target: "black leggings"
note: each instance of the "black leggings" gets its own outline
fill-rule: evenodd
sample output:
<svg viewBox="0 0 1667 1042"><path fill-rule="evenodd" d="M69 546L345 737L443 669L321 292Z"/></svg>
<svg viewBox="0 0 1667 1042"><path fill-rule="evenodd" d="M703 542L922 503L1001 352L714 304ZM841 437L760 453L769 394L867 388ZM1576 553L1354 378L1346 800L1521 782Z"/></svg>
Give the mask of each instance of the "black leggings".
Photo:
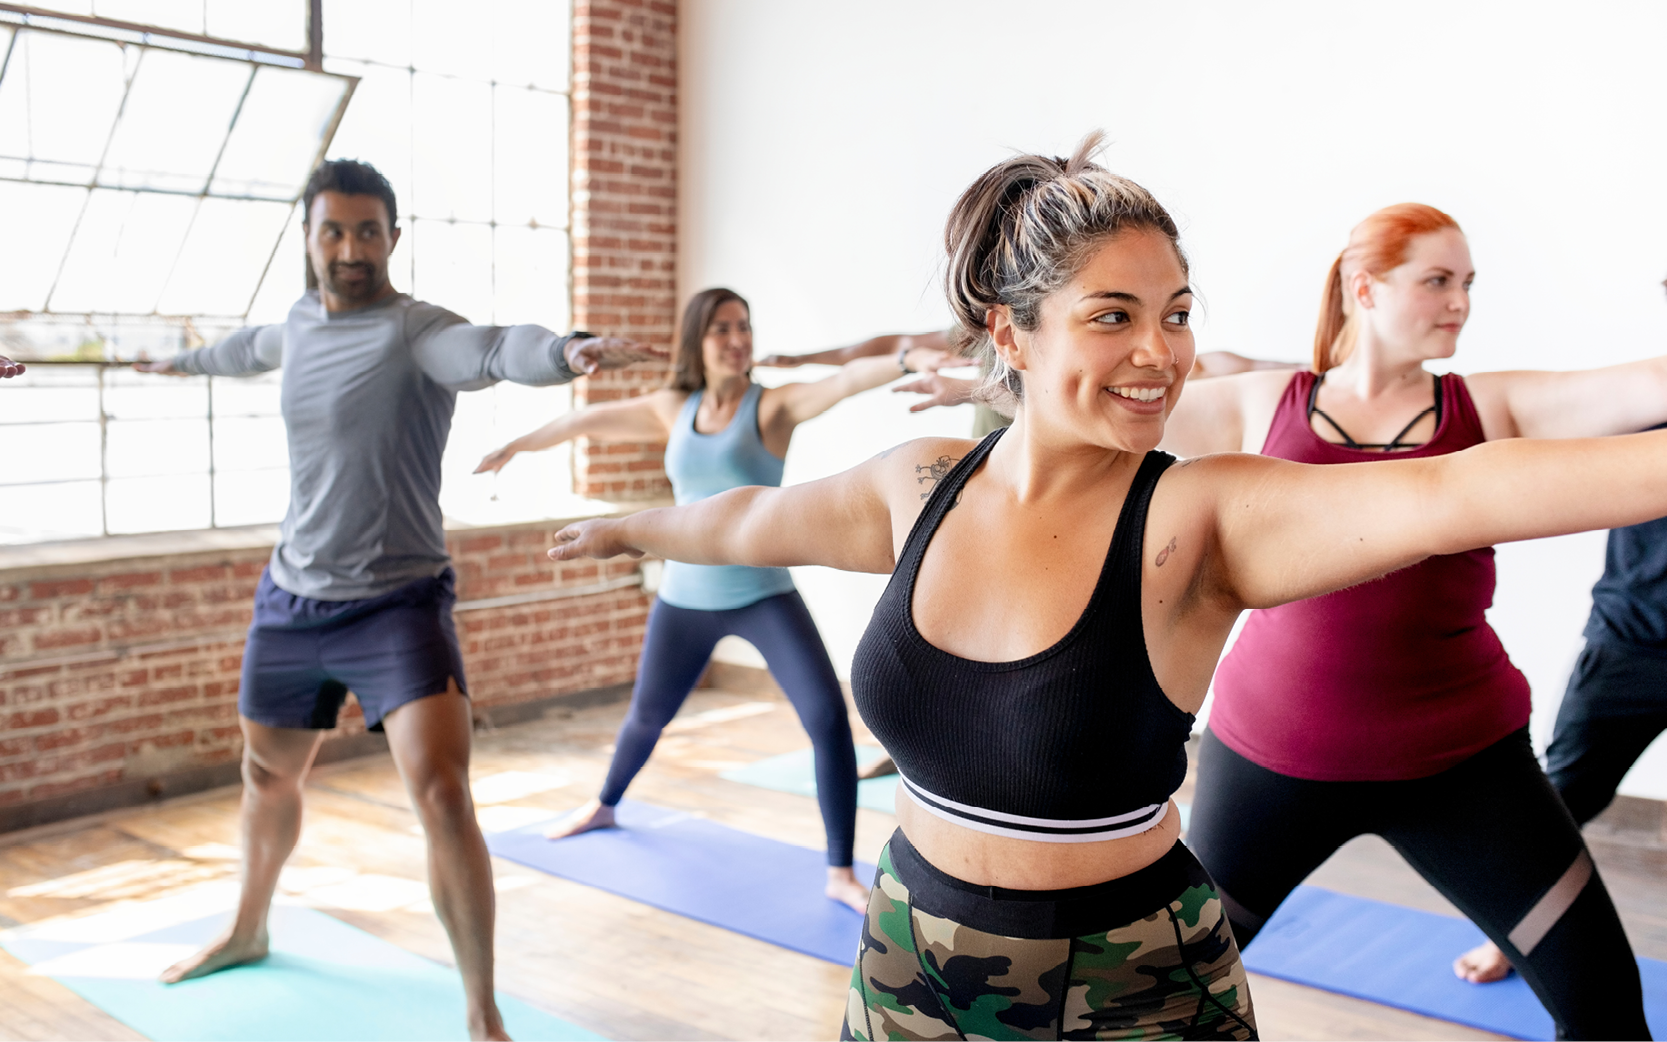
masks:
<svg viewBox="0 0 1667 1042"><path fill-rule="evenodd" d="M680 608L656 599L651 608L631 704L616 740L616 750L600 796L602 804L616 806L630 783L646 762L662 733L698 682L719 639L736 635L755 645L794 707L813 744L817 793L826 832L828 861L832 867L852 866L857 790L855 749L842 690L815 624L797 591L773 596L739 609L710 611Z"/></svg>
<svg viewBox="0 0 1667 1042"><path fill-rule="evenodd" d="M1586 851L1578 827L1541 771L1524 728L1438 775L1413 781L1329 782L1299 779L1272 772L1239 755L1205 730L1187 842L1215 880L1242 950L1295 887L1348 840L1367 832L1382 836L1429 882L1499 945L1554 1018L1559 1038L1648 1039L1637 965L1613 904Z"/></svg>

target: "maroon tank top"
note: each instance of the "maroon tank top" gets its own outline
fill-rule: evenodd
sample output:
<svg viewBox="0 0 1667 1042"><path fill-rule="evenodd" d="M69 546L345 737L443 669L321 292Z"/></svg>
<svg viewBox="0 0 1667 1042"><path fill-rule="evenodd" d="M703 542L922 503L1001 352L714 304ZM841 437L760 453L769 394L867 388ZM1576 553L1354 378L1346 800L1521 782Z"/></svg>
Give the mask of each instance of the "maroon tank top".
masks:
<svg viewBox="0 0 1667 1042"><path fill-rule="evenodd" d="M1209 726L1228 747L1267 769L1298 778L1333 781L1413 779L1442 772L1527 724L1530 711L1530 687L1485 619L1497 579L1492 548L1432 558L1379 579L1327 595L1250 613L1239 639L1217 669ZM1290 382L1278 406L1262 454L1304 463L1327 464L1428 457L1458 451L1485 441L1476 410L1461 376L1442 376L1442 416L1434 436L1420 448L1388 454L1333 445L1312 432L1306 406L1316 375L1299 371Z"/></svg>

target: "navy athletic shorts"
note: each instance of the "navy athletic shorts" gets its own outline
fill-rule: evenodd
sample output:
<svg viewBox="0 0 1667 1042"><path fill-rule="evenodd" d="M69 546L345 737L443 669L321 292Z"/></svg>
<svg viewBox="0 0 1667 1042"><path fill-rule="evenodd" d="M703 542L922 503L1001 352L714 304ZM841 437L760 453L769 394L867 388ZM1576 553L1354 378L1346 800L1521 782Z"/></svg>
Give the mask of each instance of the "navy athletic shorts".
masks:
<svg viewBox="0 0 1667 1042"><path fill-rule="evenodd" d="M240 715L263 725L286 728L327 729L335 727L338 713L349 690L357 697L369 730L381 731L383 718L404 704L446 691L451 677L466 694L463 662L451 612L456 599L454 570L448 568L436 577L417 580L377 597L347 601L327 601L298 596L281 589L264 572L257 588L253 619L243 654L239 704Z"/></svg>

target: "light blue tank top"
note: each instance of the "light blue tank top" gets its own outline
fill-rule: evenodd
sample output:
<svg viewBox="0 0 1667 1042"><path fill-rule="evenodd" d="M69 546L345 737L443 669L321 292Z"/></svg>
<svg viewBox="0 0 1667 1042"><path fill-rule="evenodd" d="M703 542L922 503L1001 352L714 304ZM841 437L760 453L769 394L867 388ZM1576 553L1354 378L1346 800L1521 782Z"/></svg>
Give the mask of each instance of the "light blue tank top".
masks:
<svg viewBox="0 0 1667 1042"><path fill-rule="evenodd" d="M734 488L752 485L780 487L785 462L768 451L762 443L758 423L758 405L763 387L755 383L749 387L731 422L721 431L706 435L695 430L695 417L705 391L695 391L684 404L669 438L665 454L665 465L678 505L692 503ZM698 565L667 561L658 595L661 600L676 607L701 610L720 610L740 608L794 589L788 569L724 565Z"/></svg>

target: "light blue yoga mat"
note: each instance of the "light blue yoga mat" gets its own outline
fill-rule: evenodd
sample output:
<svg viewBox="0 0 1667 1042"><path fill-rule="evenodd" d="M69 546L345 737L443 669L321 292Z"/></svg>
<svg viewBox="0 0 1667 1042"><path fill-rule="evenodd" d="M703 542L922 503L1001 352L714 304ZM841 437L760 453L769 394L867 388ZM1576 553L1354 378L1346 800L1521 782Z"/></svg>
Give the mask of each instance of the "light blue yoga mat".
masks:
<svg viewBox="0 0 1667 1042"><path fill-rule="evenodd" d="M809 748L768 758L720 774L724 779L774 790L812 797L816 795L813 752ZM858 807L894 814L898 775L891 774L876 778L860 780L858 784ZM878 746L857 745L858 765L867 765L885 754ZM1178 806L1183 831L1189 826L1190 806L1181 802Z"/></svg>
<svg viewBox="0 0 1667 1042"><path fill-rule="evenodd" d="M598 830L555 841L542 836L549 821L486 836L492 854L545 872L828 961L849 966L855 958L863 924L859 912L825 897L826 852L791 845L731 828L684 813L627 800L618 805L620 827ZM875 866L857 863L857 878L865 883L873 878Z"/></svg>
<svg viewBox="0 0 1667 1042"><path fill-rule="evenodd" d="M1473 985L1454 976L1450 966L1457 955L1483 942L1485 936L1469 921L1343 894L1312 886L1301 886L1287 900L1243 953L1246 968L1255 972L1522 1039L1552 1039L1554 1023L1521 977L1515 974L1497 984ZM1656 1038L1667 1032L1667 963L1639 958L1647 1019Z"/></svg>
<svg viewBox="0 0 1667 1042"><path fill-rule="evenodd" d="M144 1035L168 1042L203 1040L467 1040L463 991L457 973L311 908L280 904L271 909L272 954L264 961L168 986L154 980L156 972L217 937L231 914L225 911L162 925L132 906L117 912L14 928L0 933L0 946ZM590 1040L603 1038L501 993L497 999L509 1033L517 1039ZM172 899L169 903L190 916L190 903Z"/></svg>
<svg viewBox="0 0 1667 1042"><path fill-rule="evenodd" d="M816 795L813 751L809 748L767 758L720 774L724 779L769 789L811 797ZM894 813L898 775L891 774L875 778L860 780L858 784L858 806L886 813ZM856 749L859 766L866 766L885 755L878 746L858 745Z"/></svg>

